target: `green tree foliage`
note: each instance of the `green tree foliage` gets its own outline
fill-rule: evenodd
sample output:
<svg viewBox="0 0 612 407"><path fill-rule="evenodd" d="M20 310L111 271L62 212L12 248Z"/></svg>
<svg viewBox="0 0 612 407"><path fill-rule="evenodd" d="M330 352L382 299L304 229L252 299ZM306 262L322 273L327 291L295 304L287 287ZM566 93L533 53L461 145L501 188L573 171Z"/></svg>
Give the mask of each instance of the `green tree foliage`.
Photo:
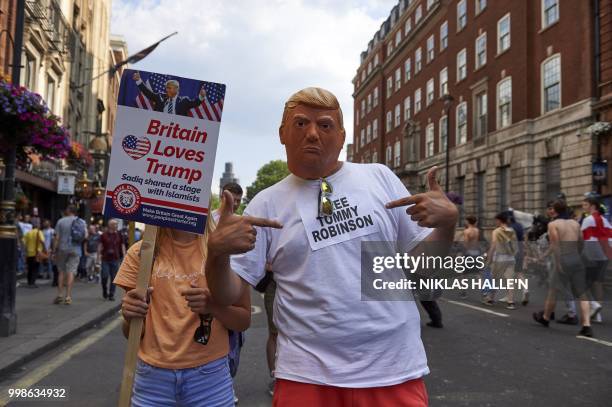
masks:
<svg viewBox="0 0 612 407"><path fill-rule="evenodd" d="M273 160L263 166L258 170L256 180L251 185L247 187L246 201L249 202L253 199L256 194L265 189L273 185L289 175L289 171L286 162L282 160Z"/></svg>

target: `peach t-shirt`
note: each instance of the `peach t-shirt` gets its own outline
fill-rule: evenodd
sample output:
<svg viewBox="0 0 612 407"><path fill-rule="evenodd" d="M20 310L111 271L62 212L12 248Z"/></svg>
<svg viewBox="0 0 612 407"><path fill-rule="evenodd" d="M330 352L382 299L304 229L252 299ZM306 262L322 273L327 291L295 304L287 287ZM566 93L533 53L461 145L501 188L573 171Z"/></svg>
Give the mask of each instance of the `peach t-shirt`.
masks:
<svg viewBox="0 0 612 407"><path fill-rule="evenodd" d="M217 319L213 319L210 339L207 345L201 345L193 340L194 333L200 322L198 316L190 310L185 299L180 294L180 290L190 287L191 280L200 287L207 287L203 267L203 255L197 239L190 243L182 243L170 240L167 236L161 236L160 248L152 272L150 286L154 288L151 298L149 311L145 323L145 333L140 345L138 356L146 363L157 367L171 369L180 369L196 367L226 356L229 350L227 330ZM139 269L139 254L141 243L139 242L130 247L113 283L125 288L135 288Z"/></svg>

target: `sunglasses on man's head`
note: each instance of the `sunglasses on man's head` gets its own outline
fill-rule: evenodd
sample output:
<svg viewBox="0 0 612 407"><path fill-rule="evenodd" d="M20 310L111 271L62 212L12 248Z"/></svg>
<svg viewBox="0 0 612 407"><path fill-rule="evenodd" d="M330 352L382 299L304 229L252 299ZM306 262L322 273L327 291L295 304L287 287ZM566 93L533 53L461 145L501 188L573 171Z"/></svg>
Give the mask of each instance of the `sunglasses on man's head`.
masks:
<svg viewBox="0 0 612 407"><path fill-rule="evenodd" d="M194 334L194 341L205 346L209 341L211 333L212 322L213 318L211 314L207 314L203 315L200 315L200 326L196 330Z"/></svg>
<svg viewBox="0 0 612 407"><path fill-rule="evenodd" d="M333 206L332 202L329 198L333 192L332 185L324 178L322 178L320 183L319 200L318 217L326 216L330 216L333 212Z"/></svg>

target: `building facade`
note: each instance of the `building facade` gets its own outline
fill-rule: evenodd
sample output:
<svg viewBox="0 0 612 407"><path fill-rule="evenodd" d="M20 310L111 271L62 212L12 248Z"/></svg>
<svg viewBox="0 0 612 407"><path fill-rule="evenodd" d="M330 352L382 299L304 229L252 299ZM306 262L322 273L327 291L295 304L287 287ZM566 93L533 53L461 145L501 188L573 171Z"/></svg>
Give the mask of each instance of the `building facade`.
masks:
<svg viewBox="0 0 612 407"><path fill-rule="evenodd" d="M18 191L23 191L32 201L28 208L19 208L25 212L35 205L42 211L41 216L56 218L68 199L55 197L57 169L76 170L78 178L91 180L91 187L103 187L110 149L108 141L117 95L113 81L118 81L116 77L103 73L111 67L115 57L124 55L120 52L115 55L110 37L110 0L26 0L21 65L21 85L40 94L52 112L61 118L63 125L68 128L72 141L81 145L81 151L89 150L93 157L93 163L58 161L54 162L34 160L25 168L18 169L16 175ZM2 6L12 10L16 1L0 0ZM88 206L94 206L100 210L93 199ZM5 59L8 52L0 49Z"/></svg>
<svg viewBox="0 0 612 407"><path fill-rule="evenodd" d="M13 58L13 44L15 36L16 24L16 14L17 0L0 0L0 77L7 81L9 81L11 77Z"/></svg>
<svg viewBox="0 0 612 407"><path fill-rule="evenodd" d="M530 212L543 212L547 201L564 192L570 205L579 205L584 193L593 190L592 161L607 159L605 145L610 133L594 135L591 126L600 119L596 109L602 98L610 82L598 94L595 28L603 21L595 6L598 1L546 0L400 0L361 56L361 62L354 80L354 139L346 155L356 162L379 162L391 167L413 193L425 189L425 173L434 165L439 165L441 184L445 186L447 169L449 188L464 197L460 215L475 214L484 226L491 226L496 212L509 208ZM607 70L602 70L601 80L610 75L610 21L602 35L607 41ZM610 9L609 2L599 1L602 7ZM450 164L446 168L447 144ZM607 194L608 188L603 185L598 188Z"/></svg>

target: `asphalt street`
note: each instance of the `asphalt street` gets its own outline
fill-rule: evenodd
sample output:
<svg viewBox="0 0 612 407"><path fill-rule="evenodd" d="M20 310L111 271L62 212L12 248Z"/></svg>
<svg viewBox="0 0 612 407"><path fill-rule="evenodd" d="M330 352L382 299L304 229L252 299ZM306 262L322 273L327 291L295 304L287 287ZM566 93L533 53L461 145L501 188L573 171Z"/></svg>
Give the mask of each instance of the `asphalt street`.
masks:
<svg viewBox="0 0 612 407"><path fill-rule="evenodd" d="M541 309L541 301L538 297L527 306L511 311L498 304L491 308L480 304L478 293L471 293L466 300L452 293L439 302L444 314L444 329L424 327L427 317L422 313L422 335L426 348L431 372L426 379L431 406L586 406L601 407L611 405L612 395L612 321L594 326L596 338L592 340L576 337L579 327L552 323L549 328L538 326L531 318L531 312ZM124 351L126 342L119 330L118 316L70 340L65 345L34 361L0 382L0 406L5 399L8 387L40 388L45 387L66 388L68 397L60 402L42 401L28 401L12 402L10 406L115 406L119 390ZM269 406L272 400L267 393L268 375L265 358L266 322L261 296L254 292L253 297L254 312L235 385L241 406ZM562 313L560 305L556 311Z"/></svg>

